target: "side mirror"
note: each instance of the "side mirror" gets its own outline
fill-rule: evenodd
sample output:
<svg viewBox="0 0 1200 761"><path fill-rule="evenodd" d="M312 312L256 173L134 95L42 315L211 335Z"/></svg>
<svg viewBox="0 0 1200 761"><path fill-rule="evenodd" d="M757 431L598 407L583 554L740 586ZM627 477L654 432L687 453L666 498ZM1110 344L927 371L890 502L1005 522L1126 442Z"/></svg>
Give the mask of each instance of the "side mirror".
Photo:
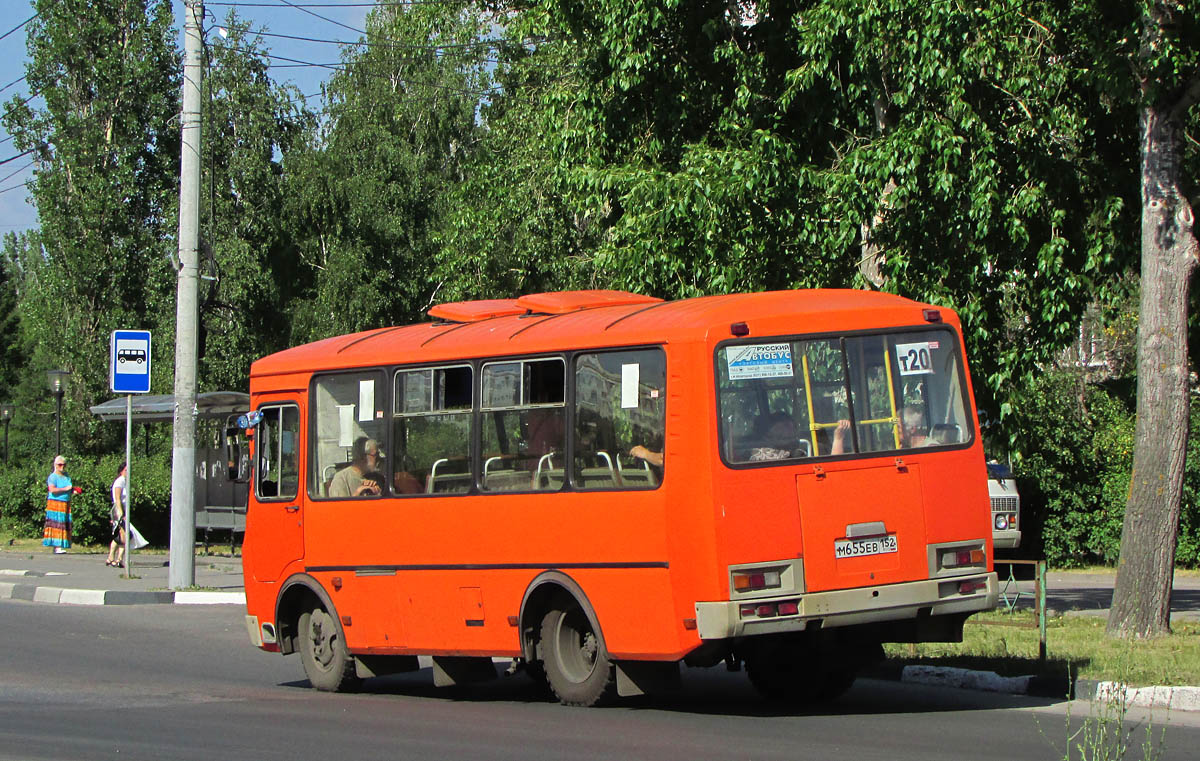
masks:
<svg viewBox="0 0 1200 761"><path fill-rule="evenodd" d="M229 480L238 483L247 483L250 479L250 460L248 448L245 441L245 433L242 428L235 425L226 425L224 432L224 441L223 452Z"/></svg>

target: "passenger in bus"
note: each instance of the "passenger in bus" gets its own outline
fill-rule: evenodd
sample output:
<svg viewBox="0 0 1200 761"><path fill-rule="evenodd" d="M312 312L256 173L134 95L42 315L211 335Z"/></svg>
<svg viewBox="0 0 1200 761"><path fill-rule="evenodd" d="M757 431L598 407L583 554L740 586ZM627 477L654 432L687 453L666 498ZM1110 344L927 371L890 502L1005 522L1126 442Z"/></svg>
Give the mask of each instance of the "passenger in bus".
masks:
<svg viewBox="0 0 1200 761"><path fill-rule="evenodd" d="M654 466L662 467L664 458L663 452L651 450L645 446L641 445L636 445L629 450L631 456L642 460Z"/></svg>
<svg viewBox="0 0 1200 761"><path fill-rule="evenodd" d="M350 464L338 471L331 481L329 488L329 497L344 497L373 496L381 493L380 481L371 477L376 469L380 458L378 443L373 439L360 437L354 441L352 448L353 458Z"/></svg>
<svg viewBox="0 0 1200 761"><path fill-rule="evenodd" d="M834 430L833 439L830 452L833 455L843 454L849 452L852 448L850 445L850 429L851 425L849 419L841 419Z"/></svg>
<svg viewBox="0 0 1200 761"><path fill-rule="evenodd" d="M928 439L928 429L924 422L924 416L921 410L915 405L906 405L902 412L902 421L901 446L906 448L927 446L936 443Z"/></svg>
<svg viewBox="0 0 1200 761"><path fill-rule="evenodd" d="M750 461L764 461L786 459L794 456L799 444L797 427L794 420L788 415L784 413L777 413L767 418L766 431L760 446L752 447L749 458Z"/></svg>

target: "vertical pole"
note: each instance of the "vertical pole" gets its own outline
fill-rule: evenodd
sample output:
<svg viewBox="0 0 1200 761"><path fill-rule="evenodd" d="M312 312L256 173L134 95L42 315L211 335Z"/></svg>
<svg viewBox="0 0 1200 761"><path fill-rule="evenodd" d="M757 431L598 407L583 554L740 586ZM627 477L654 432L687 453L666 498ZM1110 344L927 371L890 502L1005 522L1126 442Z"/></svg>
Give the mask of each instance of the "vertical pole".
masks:
<svg viewBox="0 0 1200 761"><path fill-rule="evenodd" d="M131 524L130 512L132 503L131 490L131 471L132 397L130 393L127 397L126 414L126 448L125 453L126 475L124 514L125 528L125 576L128 580L131 576L132 559Z"/></svg>
<svg viewBox="0 0 1200 761"><path fill-rule="evenodd" d="M169 586L173 589L194 586L194 549L195 517L194 508L197 344L198 322L198 248L200 177L202 52L201 25L203 10L203 0L185 0L185 63L183 83L182 139L180 184L177 299L174 426L173 431L172 494Z"/></svg>
<svg viewBox="0 0 1200 761"><path fill-rule="evenodd" d="M1043 559L1036 562L1037 602L1039 637L1039 661L1044 664L1047 657L1046 614L1046 563Z"/></svg>
<svg viewBox="0 0 1200 761"><path fill-rule="evenodd" d="M7 467L9 460L9 420L5 418L4 422L5 438L5 442L4 446L5 450L5 464Z"/></svg>
<svg viewBox="0 0 1200 761"><path fill-rule="evenodd" d="M61 425L62 403L63 393L61 390L56 392L56 416L55 420L56 426L56 433L54 457L62 453L61 448Z"/></svg>

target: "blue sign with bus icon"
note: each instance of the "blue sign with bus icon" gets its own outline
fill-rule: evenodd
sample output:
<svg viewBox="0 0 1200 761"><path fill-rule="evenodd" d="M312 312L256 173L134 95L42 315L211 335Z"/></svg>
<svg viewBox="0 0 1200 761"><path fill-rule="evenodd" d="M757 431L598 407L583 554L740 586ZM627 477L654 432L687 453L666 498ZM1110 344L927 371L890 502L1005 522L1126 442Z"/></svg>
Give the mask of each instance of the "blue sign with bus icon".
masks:
<svg viewBox="0 0 1200 761"><path fill-rule="evenodd" d="M151 335L149 331L117 330L112 333L110 345L110 387L113 392L127 394L148 393L150 389L150 368L151 354L150 349Z"/></svg>

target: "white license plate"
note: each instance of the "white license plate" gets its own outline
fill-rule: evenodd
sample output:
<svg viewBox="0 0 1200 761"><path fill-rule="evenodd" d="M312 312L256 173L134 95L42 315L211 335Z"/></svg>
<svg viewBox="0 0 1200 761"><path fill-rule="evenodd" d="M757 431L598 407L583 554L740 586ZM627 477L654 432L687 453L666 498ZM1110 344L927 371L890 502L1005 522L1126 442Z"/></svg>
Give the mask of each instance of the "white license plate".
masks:
<svg viewBox="0 0 1200 761"><path fill-rule="evenodd" d="M898 552L898 545L896 536L891 534L883 536L858 539L835 540L835 555L838 559L893 553Z"/></svg>

